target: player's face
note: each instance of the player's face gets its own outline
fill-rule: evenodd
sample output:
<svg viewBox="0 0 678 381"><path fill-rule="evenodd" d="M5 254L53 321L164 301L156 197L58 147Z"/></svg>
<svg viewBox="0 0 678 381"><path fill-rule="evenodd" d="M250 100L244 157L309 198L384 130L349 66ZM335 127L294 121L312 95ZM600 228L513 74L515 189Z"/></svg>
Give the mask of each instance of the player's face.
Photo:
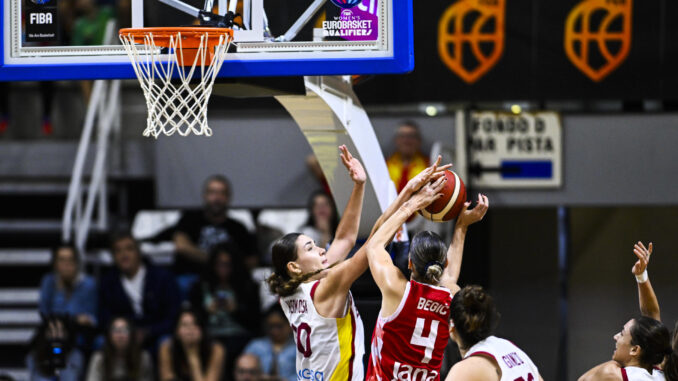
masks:
<svg viewBox="0 0 678 381"><path fill-rule="evenodd" d="M204 201L206 209L212 214L216 214L225 213L226 209L230 203L230 199L228 185L220 181L210 181L205 188L204 193Z"/></svg>
<svg viewBox="0 0 678 381"><path fill-rule="evenodd" d="M314 198L313 203L313 211L314 217L316 221L323 220L327 220L331 217L332 211L332 207L330 201L327 196L323 195L319 195Z"/></svg>
<svg viewBox="0 0 678 381"><path fill-rule="evenodd" d="M634 320L632 319L625 324L623 328L619 333L615 334L614 339L616 343L615 350L612 359L623 365L627 364L632 358L633 347L631 343L631 336L630 331L634 324Z"/></svg>
<svg viewBox="0 0 678 381"><path fill-rule="evenodd" d="M297 260L295 261L301 270L302 273L308 273L327 268L329 265L325 249L317 246L311 238L303 234L298 237L296 242L297 250Z"/></svg>

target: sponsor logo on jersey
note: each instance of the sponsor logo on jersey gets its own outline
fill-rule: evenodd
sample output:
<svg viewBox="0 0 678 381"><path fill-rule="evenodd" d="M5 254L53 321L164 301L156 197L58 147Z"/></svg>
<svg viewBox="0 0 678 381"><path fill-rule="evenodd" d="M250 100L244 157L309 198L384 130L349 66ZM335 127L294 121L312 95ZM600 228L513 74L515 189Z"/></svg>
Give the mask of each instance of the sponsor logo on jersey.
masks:
<svg viewBox="0 0 678 381"><path fill-rule="evenodd" d="M449 310L447 305L428 299L420 297L417 307L418 310L421 310L433 312L439 314L443 316L447 316L449 314Z"/></svg>
<svg viewBox="0 0 678 381"><path fill-rule="evenodd" d="M320 381L324 381L324 372L320 371L315 371L311 369L306 368L298 371L297 376L297 380L301 381L303 380Z"/></svg>
<svg viewBox="0 0 678 381"><path fill-rule="evenodd" d="M344 9L352 8L361 3L362 0L331 0L335 5Z"/></svg>
<svg viewBox="0 0 678 381"><path fill-rule="evenodd" d="M302 299L293 299L291 300L285 301L288 307L290 313L293 314L297 313L300 314L304 314L308 312L308 308L307 305L306 300Z"/></svg>
<svg viewBox="0 0 678 381"><path fill-rule="evenodd" d="M512 368L524 364L524 361L519 357L517 353L513 352L512 353L502 356L502 359L506 365L510 368Z"/></svg>
<svg viewBox="0 0 678 381"><path fill-rule="evenodd" d="M433 381L437 378L439 373L435 370L431 370L423 368L417 368L410 365L404 364L399 363L401 362L395 362L393 368L393 377L391 381Z"/></svg>

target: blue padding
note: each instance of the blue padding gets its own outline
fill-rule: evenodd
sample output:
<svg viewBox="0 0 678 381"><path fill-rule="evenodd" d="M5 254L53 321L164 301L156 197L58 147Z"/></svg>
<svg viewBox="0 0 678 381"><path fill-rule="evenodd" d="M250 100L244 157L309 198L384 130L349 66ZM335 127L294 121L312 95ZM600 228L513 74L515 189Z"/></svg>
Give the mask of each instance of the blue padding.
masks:
<svg viewBox="0 0 678 381"><path fill-rule="evenodd" d="M502 178L509 179L550 179L553 175L553 163L550 161L502 161L501 166L501 170Z"/></svg>

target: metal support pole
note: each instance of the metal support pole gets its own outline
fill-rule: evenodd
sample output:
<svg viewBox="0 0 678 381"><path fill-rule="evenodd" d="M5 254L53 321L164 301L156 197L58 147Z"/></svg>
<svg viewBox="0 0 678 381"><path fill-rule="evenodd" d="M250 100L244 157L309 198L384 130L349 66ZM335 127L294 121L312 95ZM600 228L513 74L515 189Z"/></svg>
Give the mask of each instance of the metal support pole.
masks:
<svg viewBox="0 0 678 381"><path fill-rule="evenodd" d="M565 381L568 379L567 374L567 340L568 328L567 324L568 320L568 284L569 262L569 211L567 207L563 206L559 206L557 210L558 216L558 263L559 297L559 337L558 350L557 381Z"/></svg>

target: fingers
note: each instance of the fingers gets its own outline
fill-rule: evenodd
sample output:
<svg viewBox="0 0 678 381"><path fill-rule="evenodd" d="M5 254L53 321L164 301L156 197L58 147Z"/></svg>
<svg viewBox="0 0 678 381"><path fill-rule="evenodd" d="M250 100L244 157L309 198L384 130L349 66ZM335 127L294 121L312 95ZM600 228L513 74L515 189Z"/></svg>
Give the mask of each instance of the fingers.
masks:
<svg viewBox="0 0 678 381"><path fill-rule="evenodd" d="M653 243L651 242L650 241L649 246L648 255L651 255L653 250Z"/></svg>
<svg viewBox="0 0 678 381"><path fill-rule="evenodd" d="M439 166L442 159L442 156L440 155L439 154L435 162L432 166L433 170L435 171L438 166Z"/></svg>
<svg viewBox="0 0 678 381"><path fill-rule="evenodd" d="M432 189L435 193L439 193L443 188L447 180L448 179L444 176L442 176L436 180L432 185L431 187Z"/></svg>

